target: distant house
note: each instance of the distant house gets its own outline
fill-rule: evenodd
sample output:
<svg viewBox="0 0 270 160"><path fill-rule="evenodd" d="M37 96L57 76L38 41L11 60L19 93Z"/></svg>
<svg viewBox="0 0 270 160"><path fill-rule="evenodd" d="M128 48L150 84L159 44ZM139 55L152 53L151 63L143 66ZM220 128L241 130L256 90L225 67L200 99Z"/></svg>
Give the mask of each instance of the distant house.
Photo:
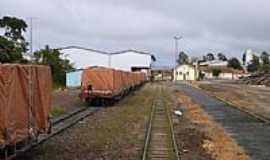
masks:
<svg viewBox="0 0 270 160"><path fill-rule="evenodd" d="M228 66L205 66L207 67L200 66L199 71L200 69L201 74L205 75L204 76L204 79L216 79L233 80L238 79L243 76L245 75L243 70L239 70L227 67ZM217 77L214 76L213 73L214 70L219 70L220 72L219 76Z"/></svg>
<svg viewBox="0 0 270 160"><path fill-rule="evenodd" d="M195 66L187 64L182 64L184 65L178 65L174 70L174 81L183 81L188 80L192 81L197 80L198 74L198 72Z"/></svg>

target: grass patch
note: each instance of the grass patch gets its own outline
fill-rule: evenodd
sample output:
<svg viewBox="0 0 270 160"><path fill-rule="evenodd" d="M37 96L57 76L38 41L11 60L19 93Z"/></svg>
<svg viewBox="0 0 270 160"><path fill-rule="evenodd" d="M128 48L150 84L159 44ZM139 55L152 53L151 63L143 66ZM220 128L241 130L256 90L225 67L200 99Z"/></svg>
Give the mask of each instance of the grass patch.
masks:
<svg viewBox="0 0 270 160"><path fill-rule="evenodd" d="M54 117L58 117L62 115L66 112L64 107L62 106L54 106L51 111L51 115L54 119Z"/></svg>

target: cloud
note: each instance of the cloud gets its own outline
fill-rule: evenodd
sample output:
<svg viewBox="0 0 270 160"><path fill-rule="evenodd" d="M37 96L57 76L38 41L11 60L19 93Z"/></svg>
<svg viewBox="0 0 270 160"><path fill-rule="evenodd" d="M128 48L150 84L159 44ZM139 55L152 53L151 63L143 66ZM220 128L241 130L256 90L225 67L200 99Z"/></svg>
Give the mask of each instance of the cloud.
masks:
<svg viewBox="0 0 270 160"><path fill-rule="evenodd" d="M177 34L185 37L180 42L180 48L186 51L192 56L198 56L210 52L223 52L231 56L240 56L244 49L251 48L257 51L269 50L270 37L267 35L270 31L270 2L266 0L251 1L241 0L226 0L221 1L211 0L182 0L184 1L172 0L167 1L161 0L108 0L104 1L96 0L49 0L45 1L37 0L5 0L0 2L0 16L9 15L17 16L29 20L28 17L35 17L33 25L34 37L34 49L42 48L46 43L56 48L71 45L78 45L86 47L109 51L120 50L130 48L153 52L159 57L159 61L162 65L172 63L174 48L173 36Z"/></svg>

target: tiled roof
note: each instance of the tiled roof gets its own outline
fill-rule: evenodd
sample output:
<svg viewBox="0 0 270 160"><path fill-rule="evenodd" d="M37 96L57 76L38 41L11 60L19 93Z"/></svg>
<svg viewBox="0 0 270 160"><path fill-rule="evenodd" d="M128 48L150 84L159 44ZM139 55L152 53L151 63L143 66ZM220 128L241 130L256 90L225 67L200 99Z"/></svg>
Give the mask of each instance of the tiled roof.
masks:
<svg viewBox="0 0 270 160"><path fill-rule="evenodd" d="M241 74L245 72L243 70L239 70L225 66L207 66L205 67L200 67L199 70L202 71L207 72L211 72L215 69L221 70L222 73L226 73Z"/></svg>

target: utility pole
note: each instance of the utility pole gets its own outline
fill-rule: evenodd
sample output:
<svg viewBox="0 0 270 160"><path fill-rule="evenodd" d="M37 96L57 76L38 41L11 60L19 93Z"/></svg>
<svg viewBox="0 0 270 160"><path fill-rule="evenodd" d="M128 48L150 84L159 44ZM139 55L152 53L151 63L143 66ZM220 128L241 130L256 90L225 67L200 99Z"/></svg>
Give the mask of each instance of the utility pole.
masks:
<svg viewBox="0 0 270 160"><path fill-rule="evenodd" d="M33 51L33 44L32 39L33 41L32 34L32 23L33 17L30 17L30 54L32 57Z"/></svg>
<svg viewBox="0 0 270 160"><path fill-rule="evenodd" d="M178 48L178 42L181 38L182 40L182 36L174 36L175 44L175 52L174 63L174 67L176 67L177 63L177 55L179 54L178 51L179 53Z"/></svg>
<svg viewBox="0 0 270 160"><path fill-rule="evenodd" d="M37 18L35 17L29 17L30 21L30 56L34 55L33 54L33 20Z"/></svg>

